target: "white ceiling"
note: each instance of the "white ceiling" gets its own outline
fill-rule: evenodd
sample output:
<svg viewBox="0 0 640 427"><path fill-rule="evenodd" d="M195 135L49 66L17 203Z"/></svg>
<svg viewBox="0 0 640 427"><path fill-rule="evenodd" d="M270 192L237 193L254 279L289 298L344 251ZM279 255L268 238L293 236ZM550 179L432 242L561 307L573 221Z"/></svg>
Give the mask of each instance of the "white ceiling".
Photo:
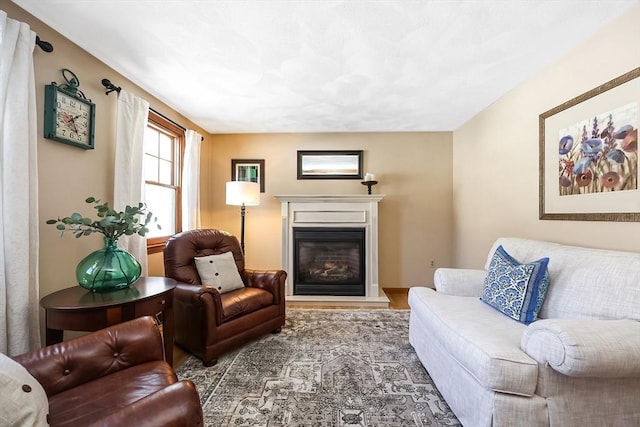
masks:
<svg viewBox="0 0 640 427"><path fill-rule="evenodd" d="M640 1L638 0L204 0L13 0L14 2L123 75L211 133L310 132L452 131L504 94L565 54L569 50ZM585 58L585 64L597 64L607 52L594 52L594 58ZM107 74L118 85L126 86Z"/></svg>

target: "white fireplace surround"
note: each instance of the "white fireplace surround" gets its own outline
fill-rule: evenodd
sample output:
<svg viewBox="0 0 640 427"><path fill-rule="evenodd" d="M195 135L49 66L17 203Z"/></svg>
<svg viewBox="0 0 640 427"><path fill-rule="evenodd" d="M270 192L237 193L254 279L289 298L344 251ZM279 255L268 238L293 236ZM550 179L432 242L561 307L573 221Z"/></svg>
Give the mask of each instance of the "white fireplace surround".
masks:
<svg viewBox="0 0 640 427"><path fill-rule="evenodd" d="M368 306L375 307L388 307L389 300L379 288L378 273L378 203L383 199L384 195L275 195L281 202L282 226L282 268L289 273L286 285L286 301L288 305ZM352 227L365 229L365 296L335 296L329 295L305 296L293 294L293 227L310 227L319 228Z"/></svg>

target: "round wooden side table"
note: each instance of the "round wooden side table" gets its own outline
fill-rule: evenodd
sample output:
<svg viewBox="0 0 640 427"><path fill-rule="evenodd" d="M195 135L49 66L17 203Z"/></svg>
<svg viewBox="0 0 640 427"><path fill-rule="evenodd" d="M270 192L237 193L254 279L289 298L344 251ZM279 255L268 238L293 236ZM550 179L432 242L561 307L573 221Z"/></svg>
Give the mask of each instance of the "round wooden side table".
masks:
<svg viewBox="0 0 640 427"><path fill-rule="evenodd" d="M148 315L153 316L162 323L162 329L166 362L173 364L174 327L173 310L173 293L176 283L173 279L162 277L141 277L135 284L126 289L105 293L93 293L79 286L72 287L51 293L40 300L40 305L45 309L46 345L62 342L64 330L79 331L95 331L103 328L139 317Z"/></svg>

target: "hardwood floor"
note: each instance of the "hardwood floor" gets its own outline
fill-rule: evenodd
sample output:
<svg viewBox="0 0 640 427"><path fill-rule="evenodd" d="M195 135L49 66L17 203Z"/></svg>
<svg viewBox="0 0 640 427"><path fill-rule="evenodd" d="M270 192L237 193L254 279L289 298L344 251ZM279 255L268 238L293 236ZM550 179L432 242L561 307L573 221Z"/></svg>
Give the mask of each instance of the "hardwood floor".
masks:
<svg viewBox="0 0 640 427"><path fill-rule="evenodd" d="M183 349L179 346L178 345L174 345L174 350L173 359L174 357L173 366L174 370L179 368L187 359L190 355L187 351Z"/></svg>
<svg viewBox="0 0 640 427"><path fill-rule="evenodd" d="M409 288L383 288L383 290L389 299L390 300L389 309L409 309L408 300L408 294Z"/></svg>
<svg viewBox="0 0 640 427"><path fill-rule="evenodd" d="M400 310L409 309L407 298L409 289L407 288L383 288L383 290L389 299L390 300L389 309ZM176 345L174 348L174 369L176 369L184 363L190 354L180 347ZM331 309L342 308L355 309L368 308L366 307L342 307L320 306L296 306L294 307L287 307L287 310L294 309Z"/></svg>

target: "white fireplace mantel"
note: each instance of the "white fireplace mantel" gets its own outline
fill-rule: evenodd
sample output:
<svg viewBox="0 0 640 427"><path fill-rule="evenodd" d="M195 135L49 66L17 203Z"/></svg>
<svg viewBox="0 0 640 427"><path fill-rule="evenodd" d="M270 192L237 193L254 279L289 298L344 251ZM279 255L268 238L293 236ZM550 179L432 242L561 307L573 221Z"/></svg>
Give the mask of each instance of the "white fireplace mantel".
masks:
<svg viewBox="0 0 640 427"><path fill-rule="evenodd" d="M378 273L378 203L383 199L384 195L275 195L281 202L282 226L282 269L288 272L293 272L293 227L357 227L365 229L365 296L329 296L325 295L309 296L293 295L293 287L291 273L287 279L286 290L286 302L290 305L331 305L388 307L389 300L379 288Z"/></svg>

